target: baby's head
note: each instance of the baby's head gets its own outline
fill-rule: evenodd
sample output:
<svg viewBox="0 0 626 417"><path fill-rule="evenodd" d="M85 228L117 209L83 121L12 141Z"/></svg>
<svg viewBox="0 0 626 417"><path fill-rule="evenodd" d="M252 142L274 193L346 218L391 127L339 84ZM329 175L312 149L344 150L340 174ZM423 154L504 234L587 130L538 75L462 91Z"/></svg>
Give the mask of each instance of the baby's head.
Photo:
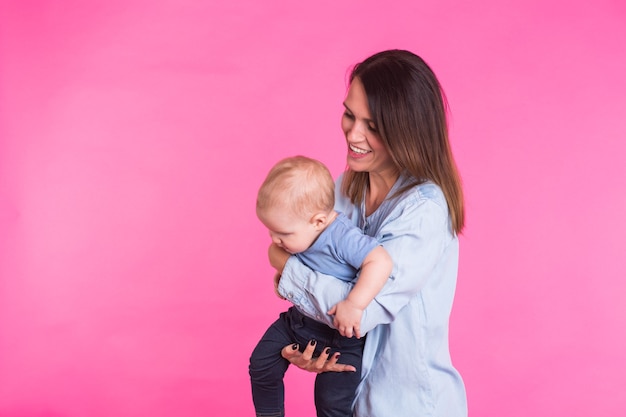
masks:
<svg viewBox="0 0 626 417"><path fill-rule="evenodd" d="M334 203L334 182L328 169L319 161L303 156L296 156L281 160L270 171L258 192L256 209L257 215L261 221L269 230L273 241L290 253L302 252L310 246L324 229L332 218Z"/></svg>

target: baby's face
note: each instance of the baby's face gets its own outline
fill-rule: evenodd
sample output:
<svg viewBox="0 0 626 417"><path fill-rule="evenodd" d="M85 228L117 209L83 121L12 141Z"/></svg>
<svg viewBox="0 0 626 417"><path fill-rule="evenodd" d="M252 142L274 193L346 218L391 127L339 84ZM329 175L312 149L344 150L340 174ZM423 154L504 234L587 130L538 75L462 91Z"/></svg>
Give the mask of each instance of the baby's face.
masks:
<svg viewBox="0 0 626 417"><path fill-rule="evenodd" d="M273 208L269 208L261 210L257 210L257 215L261 221L268 229L273 242L286 251L292 254L302 252L310 247L317 237L319 233L312 218L308 219L297 215L291 210L287 209Z"/></svg>

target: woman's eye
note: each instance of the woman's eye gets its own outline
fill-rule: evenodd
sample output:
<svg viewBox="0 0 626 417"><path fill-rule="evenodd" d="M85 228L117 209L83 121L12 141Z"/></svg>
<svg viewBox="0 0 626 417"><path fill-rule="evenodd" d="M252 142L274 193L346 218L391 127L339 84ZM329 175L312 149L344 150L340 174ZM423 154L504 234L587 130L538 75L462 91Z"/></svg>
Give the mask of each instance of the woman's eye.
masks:
<svg viewBox="0 0 626 417"><path fill-rule="evenodd" d="M343 116L351 120L354 120L354 116L351 114L347 112L345 112L344 111Z"/></svg>
<svg viewBox="0 0 626 417"><path fill-rule="evenodd" d="M369 124L368 125L368 129L372 132L377 133L378 131L378 130L375 125Z"/></svg>

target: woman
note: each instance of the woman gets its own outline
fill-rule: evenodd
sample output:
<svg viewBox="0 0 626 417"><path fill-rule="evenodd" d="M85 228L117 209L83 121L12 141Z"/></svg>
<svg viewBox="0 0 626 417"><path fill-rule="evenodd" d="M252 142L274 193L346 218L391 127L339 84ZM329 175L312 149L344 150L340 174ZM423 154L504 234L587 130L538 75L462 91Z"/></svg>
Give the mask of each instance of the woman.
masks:
<svg viewBox="0 0 626 417"><path fill-rule="evenodd" d="M336 209L344 213L366 233L379 239L394 261L392 276L380 293L364 312L360 330L367 333L360 382L354 404L354 416L467 416L466 397L463 381L451 362L448 343L448 324L456 283L458 264L458 236L464 225L463 197L459 178L448 141L445 100L439 83L429 66L419 57L409 51L391 50L375 54L356 66L352 71L341 124L347 141L347 170L337 181ZM277 285L281 294L312 317L332 325L331 306L345 298L352 285L308 269L295 258L273 246L269 252L271 264L278 270ZM314 346L311 342L302 354L294 345L283 348L283 356L299 367L318 373L317 381L323 381L329 371L354 371L353 367L339 364L337 356L330 358L324 352L318 359L311 359ZM324 406L325 393L316 392L316 406Z"/></svg>

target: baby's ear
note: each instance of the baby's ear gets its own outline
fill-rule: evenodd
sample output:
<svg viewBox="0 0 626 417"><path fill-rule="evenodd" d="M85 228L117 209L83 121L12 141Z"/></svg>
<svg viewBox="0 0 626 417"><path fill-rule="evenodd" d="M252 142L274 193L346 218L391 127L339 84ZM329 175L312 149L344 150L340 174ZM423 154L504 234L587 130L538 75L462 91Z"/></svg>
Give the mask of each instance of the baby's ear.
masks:
<svg viewBox="0 0 626 417"><path fill-rule="evenodd" d="M313 215L310 222L317 230L321 229L325 226L328 219L328 217L326 213L320 212Z"/></svg>

